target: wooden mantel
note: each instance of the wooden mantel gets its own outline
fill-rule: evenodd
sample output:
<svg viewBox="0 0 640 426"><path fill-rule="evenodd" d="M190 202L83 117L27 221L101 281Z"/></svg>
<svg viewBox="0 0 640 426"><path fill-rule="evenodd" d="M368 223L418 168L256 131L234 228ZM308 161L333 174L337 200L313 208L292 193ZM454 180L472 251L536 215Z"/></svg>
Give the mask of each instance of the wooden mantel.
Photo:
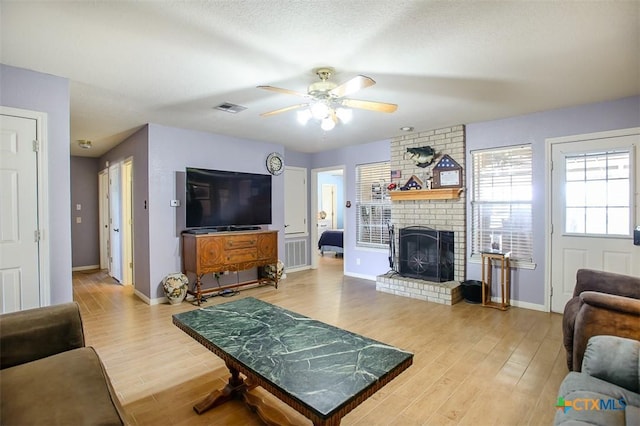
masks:
<svg viewBox="0 0 640 426"><path fill-rule="evenodd" d="M391 198L392 201L415 200L434 200L455 199L459 198L463 188L443 188L441 189L415 190L409 190L403 191L399 190L390 192Z"/></svg>

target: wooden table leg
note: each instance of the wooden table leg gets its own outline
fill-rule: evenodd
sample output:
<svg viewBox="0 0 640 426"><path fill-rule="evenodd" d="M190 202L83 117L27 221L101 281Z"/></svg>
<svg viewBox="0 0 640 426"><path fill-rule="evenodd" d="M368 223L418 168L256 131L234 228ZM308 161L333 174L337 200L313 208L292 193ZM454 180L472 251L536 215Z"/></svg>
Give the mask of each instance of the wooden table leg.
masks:
<svg viewBox="0 0 640 426"><path fill-rule="evenodd" d="M222 390L216 390L211 393L201 401L196 404L193 408L196 413L201 414L210 409L222 404L243 394L247 390L247 386L244 381L240 376L238 370L228 367L231 373L231 376L227 384Z"/></svg>
<svg viewBox="0 0 640 426"><path fill-rule="evenodd" d="M196 297L197 305L199 306L201 305L202 297L202 274L198 275L196 275L196 280L195 284L196 290Z"/></svg>
<svg viewBox="0 0 640 426"><path fill-rule="evenodd" d="M249 391L257 387L256 383L252 383L249 379L245 380L241 377L238 370L227 365L231 374L227 385L220 390L216 390L211 393L201 401L196 404L193 408L196 413L201 414L230 400L237 398L243 400L268 426L295 426L296 422L292 420L282 411L275 407L271 406L261 397ZM339 418L337 423L331 423L331 425L339 425Z"/></svg>

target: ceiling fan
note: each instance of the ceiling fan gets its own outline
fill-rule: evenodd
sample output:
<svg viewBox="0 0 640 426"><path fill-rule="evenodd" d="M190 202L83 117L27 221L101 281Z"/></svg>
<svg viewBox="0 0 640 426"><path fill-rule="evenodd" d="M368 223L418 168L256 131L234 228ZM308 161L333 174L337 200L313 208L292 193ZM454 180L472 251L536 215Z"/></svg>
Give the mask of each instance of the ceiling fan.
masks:
<svg viewBox="0 0 640 426"><path fill-rule="evenodd" d="M376 84L374 80L367 76L359 75L339 85L329 80L334 71L332 67L322 67L314 70L320 80L309 85L306 93L270 86L256 86L260 89L307 98L308 102L295 105L260 114L262 116L269 116L293 110L307 108L311 111L313 118L330 120L336 123L340 117L336 117L336 112L339 116L341 107L361 109L380 112L391 113L397 110L397 104L352 99L346 97L360 90Z"/></svg>

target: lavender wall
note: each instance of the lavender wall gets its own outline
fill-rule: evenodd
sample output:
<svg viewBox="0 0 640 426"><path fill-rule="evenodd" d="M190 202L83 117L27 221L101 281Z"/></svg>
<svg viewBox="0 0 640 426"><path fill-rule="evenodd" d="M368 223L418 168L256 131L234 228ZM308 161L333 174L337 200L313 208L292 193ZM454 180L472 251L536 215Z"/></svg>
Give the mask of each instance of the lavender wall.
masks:
<svg viewBox="0 0 640 426"><path fill-rule="evenodd" d="M71 202L71 218L72 268L93 267L99 266L100 262L99 243L99 215L98 180L99 162L97 158L72 156L70 160ZM81 210L77 210L77 205L81 205ZM76 218L80 218L81 222L79 224Z"/></svg>
<svg viewBox="0 0 640 426"><path fill-rule="evenodd" d="M176 178L188 167L193 167L267 174L265 160L270 151L284 152L281 145L245 140L214 134L149 124L149 182L153 182L149 188L149 246L153 248L149 256L150 278L149 290L151 299L163 297L161 281L166 274L181 270L180 236L176 232L177 215L184 215L184 203L178 208L170 206L170 200L181 198L180 189L176 187ZM272 185L273 223L268 229L279 230L279 257L284 257L284 175L273 176Z"/></svg>
<svg viewBox="0 0 640 426"><path fill-rule="evenodd" d="M315 154L312 158L312 168L323 168L340 166L345 165L345 201L351 201L352 208L346 209L344 220L344 238L345 252L344 256L345 268L345 274L375 280L376 276L385 273L389 270L388 249L368 249L356 247L355 223L355 196L356 192L355 181L355 167L360 164L385 161L390 161L390 141L385 140L354 146L350 146ZM373 280L372 285L376 284Z"/></svg>
<svg viewBox="0 0 640 426"><path fill-rule="evenodd" d="M148 195L149 190L148 159L149 144L148 127L146 125L99 159L99 170L107 169L107 163L114 164L132 158L133 164L133 212L134 222L133 239L134 251L133 255L134 269L134 285L137 291L150 298L150 265L149 224Z"/></svg>
<svg viewBox="0 0 640 426"><path fill-rule="evenodd" d="M535 270L520 269L513 272L512 298L519 301L544 306L545 280L545 213L547 208L545 192L545 161L546 139L556 137L635 127L640 126L640 97L631 97L618 100L543 112L487 122L468 124L466 128L467 164L471 164L470 151L480 149L532 143L533 153L533 220L534 238L533 243L534 261L537 265ZM467 279L481 279L480 264L469 262L467 270ZM467 234L471 236L470 220L467 220ZM467 188L471 185L470 174L467 173ZM470 204L467 212L471 212Z"/></svg>
<svg viewBox="0 0 640 426"><path fill-rule="evenodd" d="M49 245L50 259L49 267L50 287L50 303L56 304L72 301L71 250L70 209L70 125L70 111L69 80L63 78L0 64L0 105L47 113L48 161L48 175L49 223L44 225L45 243Z"/></svg>

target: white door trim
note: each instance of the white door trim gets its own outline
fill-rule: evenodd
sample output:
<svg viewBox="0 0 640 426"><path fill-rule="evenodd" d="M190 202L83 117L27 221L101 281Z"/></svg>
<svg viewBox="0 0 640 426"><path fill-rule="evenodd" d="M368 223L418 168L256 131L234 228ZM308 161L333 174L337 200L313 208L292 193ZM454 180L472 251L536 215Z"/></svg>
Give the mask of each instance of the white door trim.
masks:
<svg viewBox="0 0 640 426"><path fill-rule="evenodd" d="M50 223L49 214L48 161L48 148L47 119L48 115L46 113L9 107L4 106L0 106L0 114L36 120L36 133L39 146L37 158L38 204L38 225L40 233L39 256L40 306L47 306L51 304L50 277L50 246L51 244L49 236Z"/></svg>
<svg viewBox="0 0 640 426"><path fill-rule="evenodd" d="M344 194L346 194L346 165L338 165L336 166L312 169L311 172L311 213L311 247L311 269L318 269L319 256L317 248L317 243L319 238L318 231L318 196L319 192L318 183L318 173L336 170L342 170L343 174L343 185L342 189ZM347 215L343 213L343 228L346 233L347 227ZM343 268L346 267L346 263L344 263ZM344 207L338 206L336 208L342 208Z"/></svg>
<svg viewBox="0 0 640 426"><path fill-rule="evenodd" d="M545 155L545 200L546 204L545 221L545 281L544 310L551 313L551 276L552 272L551 267L551 246L552 202L551 174L552 172L552 149L553 145L563 143L574 142L633 135L640 134L640 127L600 132L552 138L546 138ZM636 187L635 202L636 207L640 205L640 198ZM633 215L634 219L638 218L637 210Z"/></svg>
<svg viewBox="0 0 640 426"><path fill-rule="evenodd" d="M123 199L122 206L122 213L124 225L121 227L123 231L123 283L126 285L134 285L134 274L133 270L134 266L133 251L133 186L133 157L127 157L124 162L122 170L123 174L122 178L123 184L122 195Z"/></svg>
<svg viewBox="0 0 640 426"><path fill-rule="evenodd" d="M98 174L99 200L99 225L100 229L99 233L100 251L100 269L109 269L109 202L108 198L109 188L109 181L108 168L100 170Z"/></svg>

